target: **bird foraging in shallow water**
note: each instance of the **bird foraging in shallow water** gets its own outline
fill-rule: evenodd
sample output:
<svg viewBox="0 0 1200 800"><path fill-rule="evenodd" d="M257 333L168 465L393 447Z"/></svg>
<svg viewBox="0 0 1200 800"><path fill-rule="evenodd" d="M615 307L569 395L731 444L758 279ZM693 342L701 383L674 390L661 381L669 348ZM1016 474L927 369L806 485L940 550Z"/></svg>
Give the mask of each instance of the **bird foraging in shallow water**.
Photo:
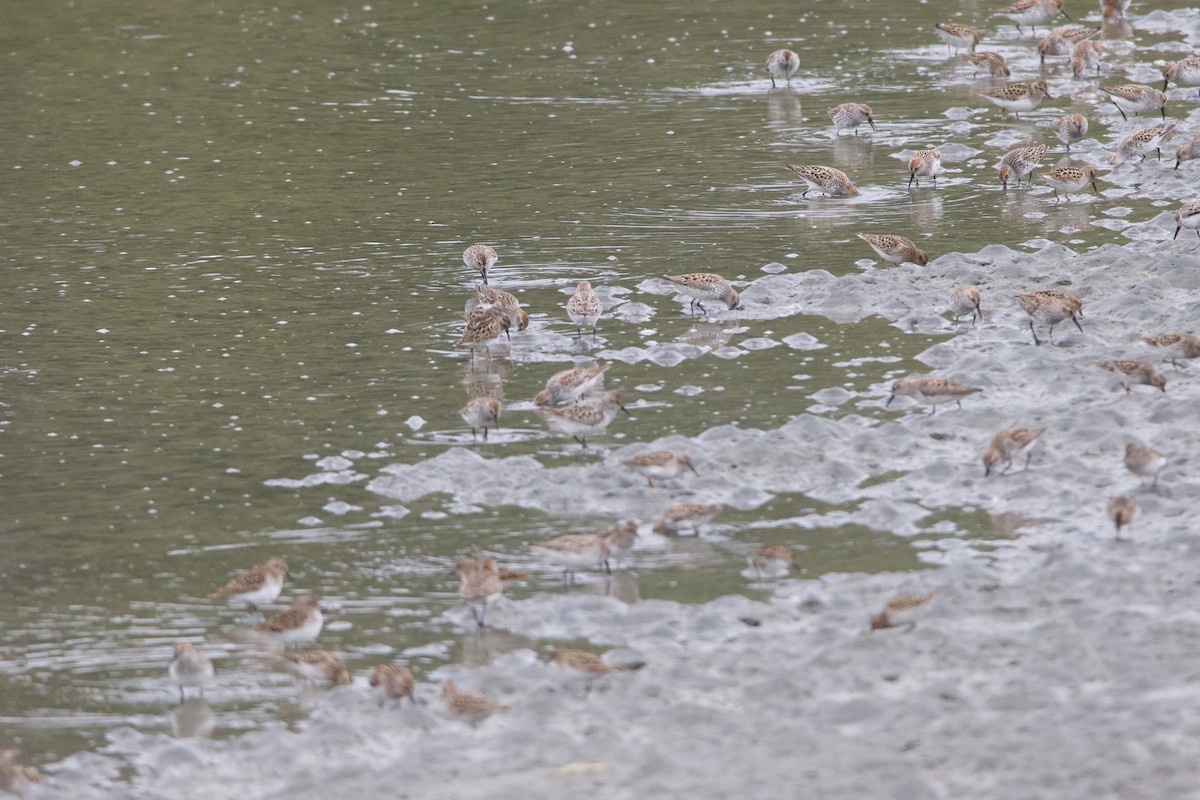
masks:
<svg viewBox="0 0 1200 800"><path fill-rule="evenodd" d="M1137 155L1141 155L1143 162L1151 150L1156 150L1161 161L1161 144L1173 136L1176 126L1172 124L1161 124L1136 131L1124 137L1118 145L1116 151L1109 156L1109 164L1118 164Z"/></svg>
<svg viewBox="0 0 1200 800"><path fill-rule="evenodd" d="M985 469L985 477L988 477L998 464L1003 460L1006 464L1003 473L1011 468L1014 457L1022 452L1026 454L1025 468L1028 469L1034 447L1038 439L1047 429L1043 427L1038 429L1024 428L1003 429L994 435L983 458Z"/></svg>
<svg viewBox="0 0 1200 800"><path fill-rule="evenodd" d="M494 306L504 312L508 319L509 326L516 326L520 332L527 329L529 324L528 314L521 308L519 302L515 296L508 292L477 283L475 287L476 293L476 305L466 310L471 312L475 308Z"/></svg>
<svg viewBox="0 0 1200 800"><path fill-rule="evenodd" d="M493 306L486 308L479 308L469 312L459 312L458 316L467 323L466 327L461 338L457 343L461 345L477 345L486 346L499 338L501 334L509 338L509 323L507 314L498 307Z"/></svg>
<svg viewBox="0 0 1200 800"><path fill-rule="evenodd" d="M463 252L463 261L466 267L477 270L485 285L488 283L487 271L498 261L498 256L493 247L486 245L472 245Z"/></svg>
<svg viewBox="0 0 1200 800"><path fill-rule="evenodd" d="M1161 91L1150 87L1134 84L1127 84L1113 87L1100 87L1101 91L1109 95L1109 99L1118 109L1123 119L1127 120L1127 113L1137 114L1149 111L1160 110L1163 120L1165 120L1165 113L1166 95Z"/></svg>
<svg viewBox="0 0 1200 800"><path fill-rule="evenodd" d="M1014 148L1003 155L999 169L999 175L1003 188L1007 190L1009 182L1015 180L1018 188L1023 177L1030 176L1034 169L1039 165L1047 147L1043 144L1032 147Z"/></svg>
<svg viewBox="0 0 1200 800"><path fill-rule="evenodd" d="M492 397L477 397L470 400L459 412L461 417L472 430L473 440L477 437L477 430L482 428L484 441L487 442L489 427L498 429L498 423L502 408L502 404L499 399Z"/></svg>
<svg viewBox="0 0 1200 800"><path fill-rule="evenodd" d="M913 154L908 161L908 168L910 175L908 184L910 188L915 180L919 188L919 178L924 177L931 177L936 187L936 177L943 171L942 164L942 154L936 150L921 150Z"/></svg>
<svg viewBox="0 0 1200 800"><path fill-rule="evenodd" d="M781 49L773 52L767 57L766 66L772 84L772 88L776 88L776 79L784 79L790 87L790 77L797 72L799 67L799 59L796 53L788 49Z"/></svg>
<svg viewBox="0 0 1200 800"><path fill-rule="evenodd" d="M278 636L285 646L315 640L323 627L323 616L319 596L312 594L305 594L293 600L289 608L267 619L256 627L256 632Z"/></svg>
<svg viewBox="0 0 1200 800"><path fill-rule="evenodd" d="M1048 56L1070 55L1074 44L1087 40L1100 33L1100 28L1091 28L1076 26L1067 26L1053 30L1039 41L1038 49L1043 65Z"/></svg>
<svg viewBox="0 0 1200 800"><path fill-rule="evenodd" d="M587 438L603 432L614 419L618 411L623 411L627 416L632 416L623 404L620 391L610 390L601 397L583 400L570 405L559 407L544 406L539 410L545 416L550 427L562 435L572 437L587 449Z"/></svg>
<svg viewBox="0 0 1200 800"><path fill-rule="evenodd" d="M996 12L996 16L1005 16L1014 22L1020 34L1023 34L1022 24L1028 25L1032 28L1039 24L1051 21L1061 14L1070 20L1063 7L1063 0L1018 0L1018 1Z"/></svg>
<svg viewBox="0 0 1200 800"><path fill-rule="evenodd" d="M1015 296L1020 306L1030 317L1030 329L1036 346L1043 343L1036 335L1036 324L1045 324L1049 326L1048 335L1050 344L1054 344L1052 336L1053 326L1069 318L1083 333L1078 317L1082 316L1082 300L1076 296L1062 291L1050 289L1019 294Z"/></svg>
<svg viewBox="0 0 1200 800"><path fill-rule="evenodd" d="M771 544L756 547L747 554L747 563L750 568L754 569L760 579L768 576L774 578L787 574L794 559L794 552L790 546L783 544Z"/></svg>
<svg viewBox="0 0 1200 800"><path fill-rule="evenodd" d="M1041 173L1041 178L1052 188L1057 203L1059 199L1059 191L1063 192L1069 202L1069 193L1073 191L1077 192L1090 183L1098 196L1100 194L1095 182L1097 174L1095 168L1088 166L1081 167L1069 166L1060 166Z"/></svg>
<svg viewBox="0 0 1200 800"><path fill-rule="evenodd" d="M534 401L537 406L560 406L576 402L592 392L603 388L604 373L610 368L611 364L586 367L577 367L558 372L546 381L545 388L535 396Z"/></svg>
<svg viewBox="0 0 1200 800"><path fill-rule="evenodd" d="M694 317L694 310L698 307L702 313L708 313L700 301L707 300L720 300L731 310L740 307L740 297L729 281L719 275L711 273L689 273L681 275L663 275L663 279L672 283L680 293L687 295L691 300L690 309Z"/></svg>
<svg viewBox="0 0 1200 800"><path fill-rule="evenodd" d="M607 539L596 534L568 534L545 541L533 543L530 547L538 558L564 568L564 578L572 580L577 569L598 569L603 568L606 574L612 573L609 562L610 550Z"/></svg>
<svg viewBox="0 0 1200 800"><path fill-rule="evenodd" d="M312 684L327 683L333 687L351 685L352 677L344 660L334 652L321 650L309 650L284 653L282 657L285 661L287 669L297 676Z"/></svg>
<svg viewBox="0 0 1200 800"><path fill-rule="evenodd" d="M415 704L416 700L413 692L415 683L411 670L403 664L393 663L374 667L369 678L369 685L373 688L381 686L386 697L393 700L401 701L406 697Z"/></svg>
<svg viewBox="0 0 1200 800"><path fill-rule="evenodd" d="M275 557L262 564L253 567L213 592L213 596L224 596L235 602L243 603L252 611L259 605L273 602L281 592L284 580L288 573L288 565L284 559Z"/></svg>
<svg viewBox="0 0 1200 800"><path fill-rule="evenodd" d="M860 232L855 235L865 242L881 257L889 262L898 264L908 262L923 266L928 263L928 254L919 248L910 240L902 236L865 234Z"/></svg>
<svg viewBox="0 0 1200 800"><path fill-rule="evenodd" d="M1115 526L1115 538L1120 539L1121 528L1129 524L1139 510L1139 505L1132 496L1117 496L1109 498L1107 506L1108 513Z"/></svg>
<svg viewBox="0 0 1200 800"><path fill-rule="evenodd" d="M1200 136L1197 136L1177 148L1176 153L1177 160L1174 170L1178 170L1183 162L1200 158Z"/></svg>
<svg viewBox="0 0 1200 800"><path fill-rule="evenodd" d="M479 628L485 627L486 610L489 605L504 592L498 564L492 557L480 560L464 558L457 561L455 567L460 576L459 595L467 604Z"/></svg>
<svg viewBox="0 0 1200 800"><path fill-rule="evenodd" d="M577 286L577 290L569 299L566 306L568 316L577 327L577 337L582 338L582 328L591 326L593 335L593 341L595 341L597 324L602 314L602 305L598 295L593 290L589 281L580 281Z"/></svg>
<svg viewBox="0 0 1200 800"><path fill-rule="evenodd" d="M1166 91L1170 82L1175 81L1178 86L1195 86L1200 85L1200 56L1192 56L1169 64L1163 67L1164 83L1162 91Z"/></svg>
<svg viewBox="0 0 1200 800"><path fill-rule="evenodd" d="M621 463L648 478L650 486L655 486L655 480L663 480L680 476L689 471L698 474L689 455L666 450L656 450L647 452L622 460Z"/></svg>
<svg viewBox="0 0 1200 800"><path fill-rule="evenodd" d="M1094 68L1098 77L1100 70L1100 61L1105 52L1105 48L1100 42L1089 40L1077 42L1072 46L1070 63L1074 77L1079 78L1084 71Z"/></svg>
<svg viewBox="0 0 1200 800"><path fill-rule="evenodd" d="M981 35L973 29L968 26L955 23L939 23L934 26L937 33L947 46L948 55L951 55L951 47L955 50L966 49L973 52L976 46L981 39Z"/></svg>
<svg viewBox="0 0 1200 800"><path fill-rule="evenodd" d="M986 51L981 51L959 56L959 57L975 66L977 73L979 68L986 67L992 77L1010 77L1011 73L1004 56L998 53Z"/></svg>
<svg viewBox="0 0 1200 800"><path fill-rule="evenodd" d="M178 685L181 704L185 699L185 688L199 688L201 697L203 697L203 685L214 676L214 669L210 659L198 651L188 642L178 642L174 645L173 656L168 663L168 674L171 680Z"/></svg>
<svg viewBox="0 0 1200 800"><path fill-rule="evenodd" d="M1013 83L996 90L980 93L980 95L997 106L1010 111L1019 119L1019 112L1027 112L1036 108L1044 98L1055 99L1049 93L1046 80L1038 79L1027 83L1023 82Z"/></svg>
<svg viewBox="0 0 1200 800"><path fill-rule="evenodd" d="M801 196L806 196L809 191L818 191L833 197L851 197L860 195L858 191L845 173L835 168L818 165L785 165L787 169L802 178L808 186Z"/></svg>
<svg viewBox="0 0 1200 800"><path fill-rule="evenodd" d="M872 111L870 107L862 103L851 102L841 104L829 109L827 113L836 128L835 135L840 135L840 131L844 128L853 128L855 136L860 125L867 124L876 133L878 129L872 116Z"/></svg>
<svg viewBox="0 0 1200 800"><path fill-rule="evenodd" d="M1050 130L1066 145L1069 152L1071 143L1082 140L1088 131L1089 124L1087 118L1082 114L1068 114L1056 118L1050 125Z"/></svg>
<svg viewBox="0 0 1200 800"><path fill-rule="evenodd" d="M956 323L961 316L970 313L973 326L977 319L982 320L981 300L982 296L980 290L973 286L959 285L951 287L949 291L951 302L951 310Z"/></svg>
<svg viewBox="0 0 1200 800"><path fill-rule="evenodd" d="M662 533L672 531L677 533L685 527L691 527L694 534L699 536L699 529L724 509L724 505L715 505L691 503L671 505L665 510L661 519L657 521L653 527L654 533Z"/></svg>
<svg viewBox="0 0 1200 800"><path fill-rule="evenodd" d="M930 414L934 413L938 404L955 401L961 409L961 399L976 393L982 392L983 388L969 387L949 379L930 376L919 376L900 379L893 382L891 392L884 406L887 407L898 396L907 396L931 405Z"/></svg>
<svg viewBox="0 0 1200 800"><path fill-rule="evenodd" d="M1120 359L1099 362L1098 367L1126 376L1119 381L1127 394L1131 392L1134 384L1145 384L1159 389L1165 393L1166 380L1152 364L1143 360L1135 359Z"/></svg>

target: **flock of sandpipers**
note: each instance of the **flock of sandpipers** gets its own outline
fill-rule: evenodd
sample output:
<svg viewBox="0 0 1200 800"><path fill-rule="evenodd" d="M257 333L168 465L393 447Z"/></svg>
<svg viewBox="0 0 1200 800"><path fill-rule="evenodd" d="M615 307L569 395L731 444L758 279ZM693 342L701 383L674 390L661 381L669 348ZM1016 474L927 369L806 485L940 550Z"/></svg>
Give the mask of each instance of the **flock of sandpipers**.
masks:
<svg viewBox="0 0 1200 800"><path fill-rule="evenodd" d="M620 393L602 389L608 365L574 367L553 375L533 401L553 429L587 447L587 439L603 432L624 407ZM287 649L316 639L323 627L323 613L318 596L305 594L255 627L252 635L267 643L272 657L304 679L338 686L353 682L345 660L331 651ZM1163 90L1139 85L1100 87L1123 116L1159 111L1164 122L1126 135L1108 160L1113 164L1149 154L1177 134L1176 126L1166 124L1166 90L1170 85L1200 86L1200 55L1165 65ZM474 298L462 316L467 326L458 344L485 349L502 336L528 328L530 318L514 295L489 285L488 273L499 257L490 245L473 245L463 253L463 263L479 275ZM633 547L639 526L628 520L594 533L563 536L530 546L538 558L567 570L610 569L608 561ZM504 580L528 578L528 574L502 567L494 558L459 559L460 593L479 628L485 627L487 607L503 592ZM1081 331L1082 299L1062 290L1041 290L1018 294L1016 300L1027 314L1034 344L1051 343L1054 325L1069 320ZM1076 26L1054 29L1037 43L1041 58L1067 55L1076 78L1099 66L1105 51L1096 28ZM280 557L243 572L214 593L251 609L277 600L289 567ZM662 277L690 300L690 313L706 314L705 301L737 310L741 299L729 280L708 272ZM960 400L983 390L934 375L896 379L886 405L902 395L935 405ZM1009 428L996 433L982 458L986 476L1024 454L1026 466L1046 428ZM949 49L968 51L962 59L996 77L1011 77L1007 61L1000 53L975 51L982 35L962 24L942 23L935 28ZM188 642L178 642L167 669L183 700L187 689L200 689L215 675L211 660ZM660 449L623 460L623 464L647 477L651 484L697 471L689 455ZM1017 115L1035 109L1050 93L1046 80L1036 79L981 93L990 102ZM812 190L834 197L854 197L859 193L845 172L824 165L786 165ZM475 723L506 707L482 695L462 691L447 680L441 692L451 715ZM593 338L604 309L600 298L586 280L566 302L566 312L581 339L589 328ZM858 233L859 237L888 262L926 264L929 256L905 236ZM415 680L407 665L397 663L374 666L367 681L393 700L414 699ZM1115 359L1097 365L1118 374L1127 393L1141 383L1165 392L1166 380L1153 364L1140 359ZM1047 149L1043 144L1010 150L1001 157L999 177L1003 187L1031 178ZM680 504L669 507L654 525L655 531L691 529L694 533L723 508L715 505ZM1065 13L1062 0L1022 0L997 12L1020 27L1044 24ZM475 435L497 428L502 411L501 399L486 394L472 398L459 413ZM1096 184L1094 167L1059 166L1040 175L1059 197ZM759 576L785 574L792 560L792 548L777 543L754 549L746 559ZM1158 450L1130 441L1124 463L1131 473L1157 481L1168 460ZM927 606L937 593L894 597L870 622L872 628L888 627ZM870 106L851 101L828 110L836 135L865 126L878 130ZM15 762L16 751L0 749L0 790L13 791L40 778L36 769ZM1186 332L1145 337L1143 341L1170 351L1172 360L1200 358L1200 339ZM973 325L983 319L982 294L974 285L952 287L948 307L956 319L969 314ZM624 668L590 653L558 648L553 657L562 666L600 675ZM908 160L908 186L937 178L943 171L941 153L922 149ZM787 49L772 52L765 63L772 84L789 81L801 66L798 54ZM1050 129L1067 147L1085 137L1089 126L1087 116L1069 113L1051 122ZM1139 509L1132 495L1110 497L1107 508L1118 535ZM1176 211L1176 237L1183 228L1200 232L1200 201L1192 201ZM1200 137L1192 138L1176 150L1176 167L1200 156ZM1105 22L1124 16L1129 0L1100 0ZM1046 341L1038 337L1038 326L1047 326Z"/></svg>

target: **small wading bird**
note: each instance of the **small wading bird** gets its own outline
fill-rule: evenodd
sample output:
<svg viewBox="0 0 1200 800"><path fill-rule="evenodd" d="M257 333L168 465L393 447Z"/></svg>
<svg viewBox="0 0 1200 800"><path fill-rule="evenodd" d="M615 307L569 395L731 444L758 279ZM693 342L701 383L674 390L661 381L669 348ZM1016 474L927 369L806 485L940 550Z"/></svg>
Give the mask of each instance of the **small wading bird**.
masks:
<svg viewBox="0 0 1200 800"><path fill-rule="evenodd" d="M785 80L790 87L790 77L797 72L799 67L799 59L796 53L788 49L781 49L773 52L767 57L766 66L772 85L772 89L776 88L776 78Z"/></svg>
<svg viewBox="0 0 1200 800"><path fill-rule="evenodd" d="M955 402L961 410L961 399L976 393L983 392L982 388L968 387L949 379L929 376L920 376L900 379L893 382L891 393L885 404L886 408L898 396L908 396L930 405L930 416L934 413L938 404Z"/></svg>
<svg viewBox="0 0 1200 800"><path fill-rule="evenodd" d="M463 262L468 268L477 270L485 285L488 283L487 271L497 262L498 258L496 251L488 245L472 245L463 252Z"/></svg>

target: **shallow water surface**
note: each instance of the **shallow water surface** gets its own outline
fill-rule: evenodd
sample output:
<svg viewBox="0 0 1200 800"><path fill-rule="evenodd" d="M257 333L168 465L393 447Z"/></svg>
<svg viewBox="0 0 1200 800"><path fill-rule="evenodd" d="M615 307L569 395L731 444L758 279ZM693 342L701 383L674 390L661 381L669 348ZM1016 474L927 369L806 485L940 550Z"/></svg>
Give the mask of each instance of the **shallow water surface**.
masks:
<svg viewBox="0 0 1200 800"><path fill-rule="evenodd" d="M255 618L207 597L235 571L281 554L294 566L286 596L316 590L331 608L320 645L344 654L355 672L400 656L421 676L449 662L481 663L512 648L548 645L495 631L482 639L465 627L452 563L460 554L488 554L535 573L508 593L608 593L630 604L644 597L694 603L736 593L767 597L772 585L742 573L749 546L769 540L797 545L796 575L919 569L942 536L1002 540L1013 528L973 507L931 508L874 528L838 520L861 504L849 472L844 496L816 498L765 477L741 480L756 454L725 451L728 428L771 431L808 412L869 427L908 411L883 408L888 379L930 369L913 357L968 325L927 327L775 308L750 283L773 274L823 270L839 275L884 268L855 232L905 234L935 256L997 242L1031 251L1053 241L1079 251L1122 240L1125 226L1153 217L1189 188L1193 166L1167 177L1174 160L1119 167L1092 192L1057 204L1046 186L1001 192L994 168L1002 151L1031 140L1053 143L1047 164L1067 156L1044 126L1067 110L1088 112L1093 129L1071 155L1099 167L1113 138L1140 126L1099 103L1095 79L1073 80L1061 58L1044 68L1056 98L1014 121L975 95L997 84L950 58L930 29L936 21L978 23L1021 78L1039 71L1034 38L943 0L896 13L882 3L840 3L783 13L772 3L670 3L586 6L407 4L336 10L316 1L261 9L189 3L144 8L113 2L11 8L5 32L4 234L0 275L0 498L0 589L0 746L17 745L36 764L102 745L115 726L222 736L305 717L305 695L238 640ZM549 434L530 402L549 374L589 358L615 362L608 376L630 409L587 449ZM490 282L517 294L532 318L530 330L476 356L456 346L473 279L460 254L471 243L492 243L501 255ZM622 516L640 519L647 536L611 579L586 574L572 585L528 556L530 541L594 530ZM1190 52L1175 33L1114 27L1103 33L1115 43L1100 82L1157 81L1150 63ZM718 271L746 292L745 308L694 321L658 275ZM163 668L176 639L202 642L219 669L206 706L176 708ZM615 464L614 451L656 441L700 453L696 475L653 489ZM648 527L667 504L719 496L731 506L698 539L651 536ZM849 202L803 194L787 163L823 163L847 171L863 193ZM607 305L595 339L577 337L562 308L577 280L593 282ZM476 445L457 413L469 395L501 393L507 406L500 429ZM835 137L824 110L847 99L871 103L880 131ZM937 145L953 156L937 186L907 187L906 154ZM791 86L771 91L761 62L783 45L801 51L802 68ZM410 466L425 477L425 489L385 482L389 468ZM1170 114L1182 123L1197 101L1192 90L1171 90ZM821 453L804 451L779 471L821 471Z"/></svg>

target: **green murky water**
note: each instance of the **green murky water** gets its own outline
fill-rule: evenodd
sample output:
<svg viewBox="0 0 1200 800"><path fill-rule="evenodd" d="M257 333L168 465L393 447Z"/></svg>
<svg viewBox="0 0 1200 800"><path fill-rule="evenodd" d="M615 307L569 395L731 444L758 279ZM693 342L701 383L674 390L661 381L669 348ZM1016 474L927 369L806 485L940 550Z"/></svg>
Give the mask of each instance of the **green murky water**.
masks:
<svg viewBox="0 0 1200 800"><path fill-rule="evenodd" d="M985 105L972 93L989 85L946 56L931 24L953 19L988 25L986 14L939 0L896 14L890 4L855 2L783 8L771 3L550 4L379 3L345 8L312 1L254 9L219 2L6 4L0 79L7 115L0 132L0 549L0 745L18 744L35 763L100 745L111 726L180 729L162 673L174 639L207 640L226 681L203 728L221 736L302 714L289 679L257 671L227 643L246 618L205 597L235 570L283 553L295 567L289 592L316 589L334 605L321 645L345 653L358 670L406 648L427 647L411 659L418 673L450 660L488 657L439 616L457 602L453 557L474 549L524 557L527 542L608 522L602 511L563 520L504 506L458 514L447 496L424 497L402 520L376 514L388 502L356 484L288 490L265 482L313 474L315 460L356 450L355 469L373 475L386 463L419 461L470 441L457 414L474 371L456 342L471 277L459 260L465 245L487 241L501 252L493 283L516 292L534 319L525 343L494 362L507 401L529 400L550 374L580 355L694 337L708 344L730 332L691 324L679 303L635 287L660 274L706 270L753 281L767 262L845 273L873 254L852 236L857 230L906 234L936 254L1045 239L1084 248L1120 238L1090 222L1116 203L1143 219L1156 211L1137 195L1056 206L1039 193L1000 193L991 166L1003 149L985 144L1004 129L1048 141L1041 124L1075 106L1072 92L1015 124L995 111L952 122L946 108ZM829 385L865 392L931 343L874 319L854 326L794 317L738 327L735 340L809 333L828 346L811 352L776 346L726 361L709 355L673 366L617 363L609 376L640 407L597 444L618 445L677 433L693 437L720 423L773 429L811 404L810 393ZM724 544L687 543L613 582L616 596L700 600L749 588L733 550L759 536L738 526L825 509L805 498L781 496L754 512L734 512ZM917 550L886 532L847 528L780 534L805 546L801 573L917 568ZM649 321L602 320L599 342L540 349L573 333L562 310L566 288L584 278L655 309ZM552 464L586 457L551 436L532 412L510 411L490 455L534 454ZM950 141L980 150L932 189L909 192L900 152ZM848 171L865 194L858 202L803 201L784 163L825 163ZM870 102L881 131L834 141L824 109L849 99ZM803 66L791 90L768 92L762 60L783 45L800 51ZM1033 40L992 24L1002 51L1025 54L1015 76L1029 75ZM971 510L934 517L965 534L994 535L993 526ZM511 593L566 590L547 576ZM1131 57L1110 58L1108 84ZM1060 60L1049 67L1052 79L1070 77ZM341 515L325 508L332 500L355 508Z"/></svg>

